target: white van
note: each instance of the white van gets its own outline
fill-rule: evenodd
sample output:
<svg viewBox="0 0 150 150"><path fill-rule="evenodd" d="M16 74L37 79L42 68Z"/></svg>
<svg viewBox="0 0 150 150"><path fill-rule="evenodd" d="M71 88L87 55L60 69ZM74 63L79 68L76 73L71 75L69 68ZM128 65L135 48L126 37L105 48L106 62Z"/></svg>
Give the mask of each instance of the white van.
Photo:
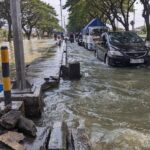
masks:
<svg viewBox="0 0 150 150"><path fill-rule="evenodd" d="M88 49L89 50L95 50L95 45L100 39L101 34L104 32L108 31L108 27L102 26L96 26L92 27L89 27L85 30L83 32L83 43L84 47Z"/></svg>

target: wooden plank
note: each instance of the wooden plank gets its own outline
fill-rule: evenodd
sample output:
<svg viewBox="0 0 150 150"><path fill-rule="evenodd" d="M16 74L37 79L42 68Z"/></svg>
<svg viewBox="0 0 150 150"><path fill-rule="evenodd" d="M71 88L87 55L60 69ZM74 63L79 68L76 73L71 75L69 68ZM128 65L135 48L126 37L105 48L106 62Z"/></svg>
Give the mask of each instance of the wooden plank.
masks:
<svg viewBox="0 0 150 150"><path fill-rule="evenodd" d="M23 134L15 132L12 132L10 131L2 135L0 135L0 141L10 147L14 150L25 150L24 146L18 143L24 139L24 138Z"/></svg>
<svg viewBox="0 0 150 150"><path fill-rule="evenodd" d="M48 150L67 150L67 138L68 132L67 125L63 122L55 122L53 126L52 132L51 133L50 140L48 146Z"/></svg>

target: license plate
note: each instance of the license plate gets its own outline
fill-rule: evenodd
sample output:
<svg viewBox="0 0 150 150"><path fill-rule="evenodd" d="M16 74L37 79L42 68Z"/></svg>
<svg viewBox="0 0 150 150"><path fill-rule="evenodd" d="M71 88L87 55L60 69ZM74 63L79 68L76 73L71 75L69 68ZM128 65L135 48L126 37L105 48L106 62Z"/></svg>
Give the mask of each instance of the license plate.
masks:
<svg viewBox="0 0 150 150"><path fill-rule="evenodd" d="M138 63L136 64L140 63L144 63L144 59L130 59L130 63L134 64Z"/></svg>

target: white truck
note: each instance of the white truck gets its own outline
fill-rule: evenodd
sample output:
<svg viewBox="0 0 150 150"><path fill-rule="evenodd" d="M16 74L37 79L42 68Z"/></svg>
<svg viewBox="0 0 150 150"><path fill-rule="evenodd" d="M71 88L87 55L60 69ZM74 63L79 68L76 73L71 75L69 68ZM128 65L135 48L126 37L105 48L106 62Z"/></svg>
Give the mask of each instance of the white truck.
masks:
<svg viewBox="0 0 150 150"><path fill-rule="evenodd" d="M107 31L108 31L108 27L104 26L94 26L92 27L87 27L85 30L84 28L82 33L83 37L83 43L84 47L88 49L89 50L95 50L95 45L98 41L99 42L101 34Z"/></svg>

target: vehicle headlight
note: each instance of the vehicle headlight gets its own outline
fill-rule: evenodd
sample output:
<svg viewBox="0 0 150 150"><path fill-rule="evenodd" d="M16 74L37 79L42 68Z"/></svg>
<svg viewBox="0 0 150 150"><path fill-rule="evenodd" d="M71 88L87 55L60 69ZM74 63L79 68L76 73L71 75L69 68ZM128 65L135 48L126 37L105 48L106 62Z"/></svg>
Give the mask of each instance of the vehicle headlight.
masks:
<svg viewBox="0 0 150 150"><path fill-rule="evenodd" d="M122 56L124 55L120 52L115 50L116 51L108 51L108 56Z"/></svg>

